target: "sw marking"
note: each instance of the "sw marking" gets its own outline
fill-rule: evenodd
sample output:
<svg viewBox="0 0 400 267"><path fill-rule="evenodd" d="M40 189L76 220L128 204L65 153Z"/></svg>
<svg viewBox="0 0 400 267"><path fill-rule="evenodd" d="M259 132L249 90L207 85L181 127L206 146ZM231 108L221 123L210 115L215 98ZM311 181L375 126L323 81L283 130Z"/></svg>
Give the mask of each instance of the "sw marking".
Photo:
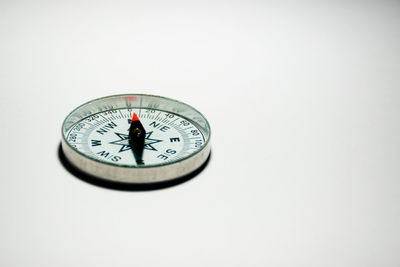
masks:
<svg viewBox="0 0 400 267"><path fill-rule="evenodd" d="M105 151L105 150L95 153L98 154L100 156L115 162L120 161L118 160L123 159L119 156L117 156Z"/></svg>

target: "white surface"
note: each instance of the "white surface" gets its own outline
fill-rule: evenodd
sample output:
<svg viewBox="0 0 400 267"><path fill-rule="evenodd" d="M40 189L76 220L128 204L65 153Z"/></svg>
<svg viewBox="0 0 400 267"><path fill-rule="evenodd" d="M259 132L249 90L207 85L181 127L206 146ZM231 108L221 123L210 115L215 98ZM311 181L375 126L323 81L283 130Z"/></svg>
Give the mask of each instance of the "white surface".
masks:
<svg viewBox="0 0 400 267"><path fill-rule="evenodd" d="M400 94L400 3L387 1L366 2L356 1L287 3L254 1L221 2L85 1L68 2L44 1L1 1L0 6L0 119L2 123L1 138L0 169L0 266L356 266L400 266L400 260L400 122L399 118ZM208 117L212 127L212 158L207 168L195 178L183 184L163 190L143 192L125 192L106 189L88 184L72 176L60 163L57 155L62 121L68 112L85 101L107 95L131 92L163 95L190 103Z"/></svg>

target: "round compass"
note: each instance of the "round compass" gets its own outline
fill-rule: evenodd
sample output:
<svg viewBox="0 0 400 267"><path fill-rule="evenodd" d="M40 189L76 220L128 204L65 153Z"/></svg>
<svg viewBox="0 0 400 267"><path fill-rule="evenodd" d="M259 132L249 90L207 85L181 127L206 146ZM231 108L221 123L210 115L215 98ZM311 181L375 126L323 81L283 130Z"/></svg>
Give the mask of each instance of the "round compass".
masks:
<svg viewBox="0 0 400 267"><path fill-rule="evenodd" d="M167 181L187 175L199 168L208 158L210 151L210 125L204 116L194 108L184 103L171 99L159 96L135 94L127 95L114 95L93 100L82 105L74 110L66 117L62 126L62 149L69 162L80 170L90 175L110 181L141 184Z"/></svg>

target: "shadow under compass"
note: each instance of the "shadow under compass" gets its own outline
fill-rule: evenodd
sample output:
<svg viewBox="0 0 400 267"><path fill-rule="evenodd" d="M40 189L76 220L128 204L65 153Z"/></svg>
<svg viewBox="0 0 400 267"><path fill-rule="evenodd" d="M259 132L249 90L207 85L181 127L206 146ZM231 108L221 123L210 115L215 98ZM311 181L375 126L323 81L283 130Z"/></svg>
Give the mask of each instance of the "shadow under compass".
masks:
<svg viewBox="0 0 400 267"><path fill-rule="evenodd" d="M147 191L163 189L178 185L192 179L193 178L206 168L211 158L211 151L209 156L205 162L197 169L191 173L182 177L168 181L163 182L159 182L148 184L129 184L109 181L102 179L96 177L85 173L81 171L72 165L65 156L62 150L61 143L58 147L58 157L60 161L64 168L74 176L79 179L83 181L93 185L98 186L109 189L125 191Z"/></svg>

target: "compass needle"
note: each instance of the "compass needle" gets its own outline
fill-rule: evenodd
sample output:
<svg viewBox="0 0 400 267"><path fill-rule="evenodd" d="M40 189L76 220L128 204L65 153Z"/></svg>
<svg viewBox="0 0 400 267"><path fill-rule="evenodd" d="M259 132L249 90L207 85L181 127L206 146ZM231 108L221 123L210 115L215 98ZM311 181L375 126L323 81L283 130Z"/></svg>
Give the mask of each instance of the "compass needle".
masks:
<svg viewBox="0 0 400 267"><path fill-rule="evenodd" d="M131 125L129 129L129 142L135 157L138 164L144 164L142 157L143 153L145 140L146 132L136 113L133 113L132 119L131 121Z"/></svg>
<svg viewBox="0 0 400 267"><path fill-rule="evenodd" d="M181 177L198 169L208 158L210 151L210 127L205 117L195 109L188 105L175 100L159 96L135 94L115 95L93 100L78 107L69 114L64 121L62 128L62 148L65 155L74 166L86 173L110 181L139 184L166 181Z"/></svg>

